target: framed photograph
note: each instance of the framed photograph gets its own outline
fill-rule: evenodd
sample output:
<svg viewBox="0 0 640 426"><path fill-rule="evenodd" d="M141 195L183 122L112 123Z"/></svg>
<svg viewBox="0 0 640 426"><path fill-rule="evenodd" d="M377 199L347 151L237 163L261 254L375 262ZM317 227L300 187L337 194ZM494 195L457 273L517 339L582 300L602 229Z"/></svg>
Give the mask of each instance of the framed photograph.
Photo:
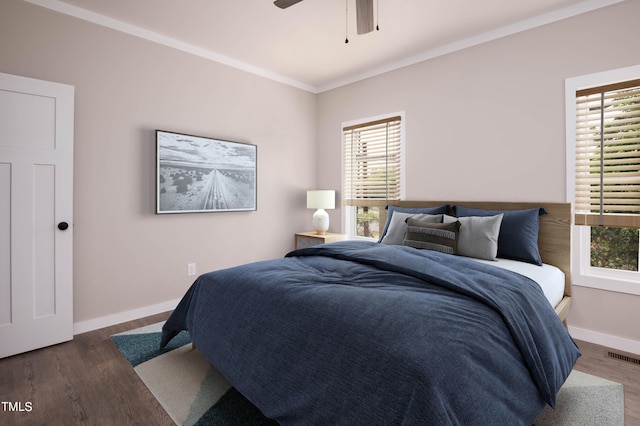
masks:
<svg viewBox="0 0 640 426"><path fill-rule="evenodd" d="M256 210L256 188L257 146L250 144L156 130L157 158L157 201L156 214L179 213L245 211Z"/></svg>

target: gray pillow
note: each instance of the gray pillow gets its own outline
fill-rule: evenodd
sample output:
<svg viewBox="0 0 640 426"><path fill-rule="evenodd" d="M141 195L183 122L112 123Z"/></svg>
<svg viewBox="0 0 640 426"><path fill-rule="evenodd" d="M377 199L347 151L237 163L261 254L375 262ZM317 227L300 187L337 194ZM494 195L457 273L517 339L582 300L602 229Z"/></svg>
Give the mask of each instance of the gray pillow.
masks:
<svg viewBox="0 0 640 426"><path fill-rule="evenodd" d="M498 248L498 241L503 214L483 217L478 216L458 217L458 218L446 215L443 216L443 223L449 223L457 221L461 223L459 234L457 253L459 255L481 259L492 260L496 260Z"/></svg>
<svg viewBox="0 0 640 426"><path fill-rule="evenodd" d="M413 247L419 249L433 250L449 254L456 254L459 234L460 222L458 221L450 223L427 223L410 218L407 218L407 231L402 245Z"/></svg>
<svg viewBox="0 0 640 426"><path fill-rule="evenodd" d="M434 215L428 214L405 213L396 211L394 212L389 224L386 234L381 241L382 244L402 245L407 226L406 222L407 218L410 218L422 221L426 223L441 223L443 215L439 214Z"/></svg>

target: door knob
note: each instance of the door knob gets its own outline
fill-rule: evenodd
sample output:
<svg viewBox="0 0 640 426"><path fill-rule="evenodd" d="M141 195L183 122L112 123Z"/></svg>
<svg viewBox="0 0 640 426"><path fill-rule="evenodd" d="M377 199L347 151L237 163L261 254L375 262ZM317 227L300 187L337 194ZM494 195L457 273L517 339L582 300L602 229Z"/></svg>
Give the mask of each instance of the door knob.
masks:
<svg viewBox="0 0 640 426"><path fill-rule="evenodd" d="M68 229L69 226L67 222L60 222L57 226L59 230L65 231L64 230Z"/></svg>

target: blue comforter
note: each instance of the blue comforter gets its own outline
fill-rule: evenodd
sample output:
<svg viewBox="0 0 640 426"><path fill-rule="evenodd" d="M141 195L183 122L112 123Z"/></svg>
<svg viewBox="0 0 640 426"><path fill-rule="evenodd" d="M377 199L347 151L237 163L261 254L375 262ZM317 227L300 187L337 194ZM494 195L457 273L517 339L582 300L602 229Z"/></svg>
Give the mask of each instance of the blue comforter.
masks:
<svg viewBox="0 0 640 426"><path fill-rule="evenodd" d="M239 392L255 404L265 415L285 425L438 425L461 424L486 425L531 425L546 403L554 406L556 393L565 381L580 352L535 282L514 273L452 255L359 241L347 241L293 251L286 258L254 263L205 274L197 278L163 328L162 347L181 330L188 330L197 348L221 371Z"/></svg>

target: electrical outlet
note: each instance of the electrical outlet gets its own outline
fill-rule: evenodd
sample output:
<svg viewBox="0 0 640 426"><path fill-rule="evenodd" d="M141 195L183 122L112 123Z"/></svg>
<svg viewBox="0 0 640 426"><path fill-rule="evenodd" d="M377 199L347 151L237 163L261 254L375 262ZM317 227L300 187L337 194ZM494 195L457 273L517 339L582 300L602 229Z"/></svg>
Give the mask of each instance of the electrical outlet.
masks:
<svg viewBox="0 0 640 426"><path fill-rule="evenodd" d="M194 263L189 263L187 266L187 270L188 276L192 276L196 275L196 264Z"/></svg>

